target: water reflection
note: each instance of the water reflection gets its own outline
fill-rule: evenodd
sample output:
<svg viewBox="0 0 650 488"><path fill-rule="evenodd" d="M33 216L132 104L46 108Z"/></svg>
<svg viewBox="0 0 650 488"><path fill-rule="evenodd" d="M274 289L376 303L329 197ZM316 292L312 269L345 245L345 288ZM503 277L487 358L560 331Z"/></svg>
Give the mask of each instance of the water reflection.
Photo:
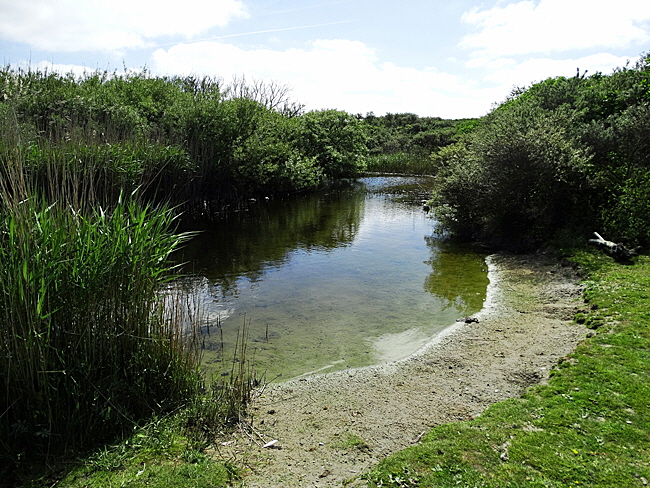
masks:
<svg viewBox="0 0 650 488"><path fill-rule="evenodd" d="M444 308L454 307L459 309L478 310L482 307L485 296L484 291L489 283L484 254L480 253L474 246L453 243L431 236L424 236L427 245L431 250L431 259L424 262L432 267L432 271L426 278L424 284L424 290L440 298Z"/></svg>
<svg viewBox="0 0 650 488"><path fill-rule="evenodd" d="M422 211L419 201L428 191L429 180L409 178L369 178L353 183L343 183L320 194L303 195L290 200L254 203L248 211L231 214L193 239L177 258L185 263L184 270L189 276L176 284L188 288L203 305L206 319L205 369L217 373L229 370L220 350L230 351L244 322L248 324L249 350L269 379L281 373L283 379L308 374L391 361L412 353L457 318L479 311L485 296L487 277L483 256L465 249L456 248L435 238L435 222Z"/></svg>
<svg viewBox="0 0 650 488"><path fill-rule="evenodd" d="M254 283L263 279L266 269L284 266L290 253L299 250L308 252L316 250L325 251L351 244L357 233L364 207L363 183L342 180L324 192L296 197L252 204L246 210L227 214L218 222L200 229L201 234L191 241L181 252L177 259L184 264L181 272L196 276L202 276L218 286L213 290L224 296L237 294L237 282L243 277Z"/></svg>

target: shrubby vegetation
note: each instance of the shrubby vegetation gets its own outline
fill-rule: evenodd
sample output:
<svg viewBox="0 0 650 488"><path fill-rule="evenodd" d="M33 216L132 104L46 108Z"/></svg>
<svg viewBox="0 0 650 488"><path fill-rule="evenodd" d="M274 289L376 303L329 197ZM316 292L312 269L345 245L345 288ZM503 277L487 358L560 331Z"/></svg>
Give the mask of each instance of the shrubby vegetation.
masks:
<svg viewBox="0 0 650 488"><path fill-rule="evenodd" d="M516 90L506 101L482 119L475 129L455 143L435 152L432 157L440 183L432 198L436 214L446 228L457 234L481 239L499 245L520 249L559 239L585 238L597 230L611 240L624 241L630 245L647 245L650 240L650 196L648 155L650 151L650 59L644 56L636 65L617 69L614 74L552 78L525 89Z"/></svg>
<svg viewBox="0 0 650 488"><path fill-rule="evenodd" d="M368 133L368 146L369 150L368 167L369 171L396 173L419 174L431 174L434 169L430 159L431 153L456 142L461 135L471 130L478 123L478 119L461 119L453 120L436 117L420 117L412 113L387 114L383 116L376 116L371 112L364 117L360 116Z"/></svg>
<svg viewBox="0 0 650 488"><path fill-rule="evenodd" d="M132 432L135 426L154 415L166 415L184 405L188 435L196 438L237 417L250 392L252 381L243 361L228 379L212 385L199 372L200 347L197 335L200 313L185 297L166 294L164 284L175 272L168 258L186 236L176 234L177 216L212 216L224 206L254 196L317 188L325 179L356 176L365 168L366 143L360 120L335 110L303 113L300 105L288 101L286 89L273 84L234 82L228 86L212 78L163 78L140 74L92 73L81 77L6 68L0 70L0 317L4 323L0 333L0 474L47 456L68 454Z"/></svg>
<svg viewBox="0 0 650 488"><path fill-rule="evenodd" d="M19 151L30 173L44 174L46 162L94 169L103 186L97 196L111 200L121 191L131 191L138 186L149 201L182 204L187 211L203 213L245 197L316 188L326 179L357 176L365 167L367 150L361 122L346 113L332 110L304 113L300 105L290 102L286 89L273 83L245 85L245 80L237 80L229 85L208 77L152 77L146 73L130 74L93 73L80 77L52 73L15 70L7 67L0 71L0 124L5 135L0 142L0 147Z"/></svg>

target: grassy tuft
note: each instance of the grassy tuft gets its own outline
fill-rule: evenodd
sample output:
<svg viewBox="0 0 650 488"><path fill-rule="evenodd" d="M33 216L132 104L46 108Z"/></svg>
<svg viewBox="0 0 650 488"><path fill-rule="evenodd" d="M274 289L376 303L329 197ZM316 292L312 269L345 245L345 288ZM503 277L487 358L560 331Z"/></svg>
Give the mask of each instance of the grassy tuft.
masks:
<svg viewBox="0 0 650 488"><path fill-rule="evenodd" d="M345 437L341 438L334 442L329 446L335 449L346 450L358 449L356 450L366 451L370 449L370 448L366 441L362 439L362 438L355 434L347 433Z"/></svg>
<svg viewBox="0 0 650 488"><path fill-rule="evenodd" d="M136 475L156 486L151 474L176 469L180 458L185 464L183 476L192 481L207 462L204 451L218 429L239 417L253 386L242 366L234 367L228 381L207 386L199 366L201 359L199 332L200 312L181 291L165 285L175 272L169 256L189 235L176 233L178 212L166 203L195 199L203 208L218 194L210 193L216 181L232 186L218 166L223 156L206 150L231 152L246 119L254 130L256 117L270 113L254 100L221 100L221 86L211 80L151 78L147 74L121 77L99 72L79 78L43 72L6 69L0 69L0 322L0 473L8 483L37 478L40 467L60 466L89 449L126 438L126 442L93 457L86 468L99 472L115 470L127 459L146 458L149 468ZM147 423L152 418L173 418L183 429L164 434L168 421ZM193 121L201 128L216 124L206 137L191 138ZM173 460L156 465L153 459L159 455ZM197 114L200 108L215 106L216 112ZM230 138L211 137L231 129ZM181 454L175 452L177 442L186 442ZM198 196L197 188L211 190ZM136 455L129 446L140 445ZM170 481L167 486L186 485Z"/></svg>
<svg viewBox="0 0 650 488"><path fill-rule="evenodd" d="M42 486L55 484L71 488L87 488L111 486L148 487L220 487L229 486L240 477L239 469L231 463L214 461L201 447L197 446L196 441L186 429L187 415L182 411L177 414L153 419L142 427L135 429L131 435L119 443L101 448L88 457L69 468L56 480L50 474L48 479L31 478L24 486Z"/></svg>

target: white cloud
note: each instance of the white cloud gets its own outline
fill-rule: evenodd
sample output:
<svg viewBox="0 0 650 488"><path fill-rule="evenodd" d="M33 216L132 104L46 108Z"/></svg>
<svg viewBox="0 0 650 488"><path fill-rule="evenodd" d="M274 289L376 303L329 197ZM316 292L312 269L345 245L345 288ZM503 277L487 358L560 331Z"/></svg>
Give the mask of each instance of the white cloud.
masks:
<svg viewBox="0 0 650 488"><path fill-rule="evenodd" d="M628 58L605 53L562 60L547 58L537 58L517 63L511 58L478 58L467 61L465 74L453 75L431 69L419 70L380 61L375 52L362 43L342 40L319 40L303 48L278 51L268 49L243 50L232 45L214 42L180 44L166 50L158 49L154 54L150 65L153 73L160 75L205 75L222 78L227 84L234 77L246 76L249 80L275 81L292 87L292 100L307 104L308 109L332 108L363 114L372 111L378 115L386 113L412 112L422 116L437 116L447 118L475 117L486 114L495 104L504 100L514 87L525 87L549 77L562 76L574 76L577 68L592 74L599 71L609 75L614 68L626 65ZM94 71L94 67L53 64L46 62L28 64L24 62L18 65L27 68L78 74Z"/></svg>
<svg viewBox="0 0 650 488"><path fill-rule="evenodd" d="M499 58L485 66L488 70L482 80L493 82L503 86L517 86L524 87L551 77L563 76L568 77L575 76L579 68L581 75L586 71L588 76L600 72L604 74L610 74L614 68L624 66L629 61L634 61L634 58L614 56L608 53L601 53L574 59L561 59L540 58L532 59L519 63L501 63ZM493 67L497 69L489 69Z"/></svg>
<svg viewBox="0 0 650 488"><path fill-rule="evenodd" d="M461 43L462 47L475 50L474 56L494 58L532 53L548 53L600 47L619 48L650 42L650 3L646 0L617 0L613 3L590 0L527 0L505 5L500 4L488 10L473 9L463 15L463 21L478 28L478 32L466 36Z"/></svg>
<svg viewBox="0 0 650 488"><path fill-rule="evenodd" d="M225 25L234 18L245 17L247 13L241 0L185 0L181 3L171 0L0 0L0 37L10 41L25 43L37 49L67 52L89 50L111 51L143 47L156 37L168 35L179 35L190 38L212 27Z"/></svg>
<svg viewBox="0 0 650 488"><path fill-rule="evenodd" d="M361 42L345 40L317 40L300 49L294 48L283 51L266 49L244 50L232 45L216 42L203 42L177 45L167 49L159 49L152 54L152 70L160 74L195 74L221 77L226 81L243 74L250 78L275 81L292 86L294 100L308 105L308 109L334 108L362 114L372 111L378 114L409 111L423 115L447 117L458 117L483 114L489 109L491 102L480 101L470 93L470 84L453 75L438 72L434 69L420 70L398 66L392 63L381 62L374 51Z"/></svg>
<svg viewBox="0 0 650 488"><path fill-rule="evenodd" d="M29 71L48 73L57 73L63 75L73 74L76 77L82 77L99 72L100 73L106 72L110 76L116 75L119 76L125 74L125 69L122 65L119 68L107 66L87 66L72 64L53 63L49 61L31 62L33 61L20 60L12 65L13 68ZM138 74L144 71L140 68L130 68L126 67L126 73L131 74Z"/></svg>
<svg viewBox="0 0 650 488"><path fill-rule="evenodd" d="M438 116L446 118L474 117L484 115L497 103L503 102L514 87L526 87L536 82L555 76L575 76L577 68L591 75L599 71L606 74L634 59L603 53L569 59L537 58L518 63L510 58L478 58L467 61L468 72L464 77L438 72L434 69L418 70L380 62L373 50L358 42L339 40L333 41L321 40L310 44L307 48L276 51L265 49L247 51L228 44L207 42L177 45L167 50L160 49L155 52L151 67L155 75L179 75L190 74L220 77L227 83L234 77L246 76L250 80L276 81L293 87L292 100L307 104L308 109L334 108L354 113L366 113L372 111L379 115L386 113L412 112L422 116ZM20 67L81 75L95 71L93 67L44 63L29 64L23 62Z"/></svg>

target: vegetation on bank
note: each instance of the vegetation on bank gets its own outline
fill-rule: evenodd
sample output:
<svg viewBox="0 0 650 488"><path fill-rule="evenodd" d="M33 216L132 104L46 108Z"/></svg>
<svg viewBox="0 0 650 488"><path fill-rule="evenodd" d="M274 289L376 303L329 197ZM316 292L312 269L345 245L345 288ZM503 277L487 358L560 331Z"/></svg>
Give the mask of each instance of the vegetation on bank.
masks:
<svg viewBox="0 0 650 488"><path fill-rule="evenodd" d="M5 483L32 477L36 467L72 459L79 452L134 435L152 418L172 418L186 457L206 447L205 437L238 418L249 397L253 380L242 350L230 376L213 381L199 371L201 313L182 292L169 293L164 284L175 272L168 258L187 236L175 233L180 212L185 218L213 216L225 205L256 195L317 188L326 179L355 176L365 168L365 135L357 118L335 110L302 113L300 106L288 102L284 89L273 85L235 83L228 86L209 78L158 78L143 74L92 73L79 78L69 75L6 69L0 70L0 315L4 325L0 331L0 473Z"/></svg>
<svg viewBox="0 0 650 488"><path fill-rule="evenodd" d="M367 150L365 133L358 118L335 109L303 113L301 106L289 100L287 89L275 84L254 83L247 86L245 80L236 80L228 86L218 79L189 77L152 77L147 72L118 74L97 72L78 77L53 73L16 70L6 67L0 71L0 151L20 158L26 168L40 184L39 191L49 191L48 165L65 167L96 179L89 182L100 201L113 200L122 192L129 193L137 187L145 201L181 206L185 214L215 214L222 206L249 197L317 188L326 179L356 176L365 169Z"/></svg>
<svg viewBox="0 0 650 488"><path fill-rule="evenodd" d="M45 466L68 467L78 452L130 435L153 416L178 418L179 408L184 413L180 434L188 439L190 449L208 433L238 419L251 391L253 377L238 366L229 377L212 382L200 373L200 313L182 293L165 291L164 282L172 277L168 257L187 236L172 233L175 215L170 208L148 206L133 195L120 198L110 208L94 204L85 197L89 182L50 169L51 178L59 184L54 201L43 196L19 159L6 159L0 178L0 312L3 325L0 331L0 486L45 476L52 484ZM247 364L242 353L242 366Z"/></svg>
<svg viewBox="0 0 650 488"><path fill-rule="evenodd" d="M458 141L437 151L432 158L439 181L431 202L436 216L444 226L455 234L514 249L525 249L552 242L565 244L576 238L584 242L596 230L609 240L626 243L630 247L650 243L650 113L650 57L643 56L635 65L618 69L610 75L596 74L551 78L525 89L515 90L508 99L480 121L477 126Z"/></svg>
<svg viewBox="0 0 650 488"><path fill-rule="evenodd" d="M167 413L155 413L111 442L96 443L97 447L78 457L50 457L48 466L41 462L24 463L16 474L19 486L39 488L57 486L69 488L103 488L107 486L177 488L196 487L223 487L236 485L243 468L234 461L215 459L214 453L219 451L214 439L229 431L242 416L252 385L240 384L253 374L242 370L250 366L246 358L246 342L240 342L235 353L240 360L232 363L232 368L228 380L213 383L204 393L191 397L182 407Z"/></svg>
<svg viewBox="0 0 650 488"><path fill-rule="evenodd" d="M563 358L553 371L547 385L532 388L522 397L495 404L473 421L443 425L434 429L417 445L387 458L367 475L370 486L399 488L452 487L513 487L517 486L552 487L587 486L591 487L646 486L650 480L650 316L647 311L647 299L650 294L650 258L642 256L632 265L621 265L604 256L580 252L572 258L586 271L585 311L575 317L594 331L573 353Z"/></svg>
<svg viewBox="0 0 650 488"><path fill-rule="evenodd" d="M372 172L423 175L433 174L436 166L432 163L431 154L458 141L464 134L471 131L479 123L477 119L442 119L438 117L420 117L412 113L387 114L378 117L371 112L362 118L367 134L369 154L368 159L368 171Z"/></svg>

